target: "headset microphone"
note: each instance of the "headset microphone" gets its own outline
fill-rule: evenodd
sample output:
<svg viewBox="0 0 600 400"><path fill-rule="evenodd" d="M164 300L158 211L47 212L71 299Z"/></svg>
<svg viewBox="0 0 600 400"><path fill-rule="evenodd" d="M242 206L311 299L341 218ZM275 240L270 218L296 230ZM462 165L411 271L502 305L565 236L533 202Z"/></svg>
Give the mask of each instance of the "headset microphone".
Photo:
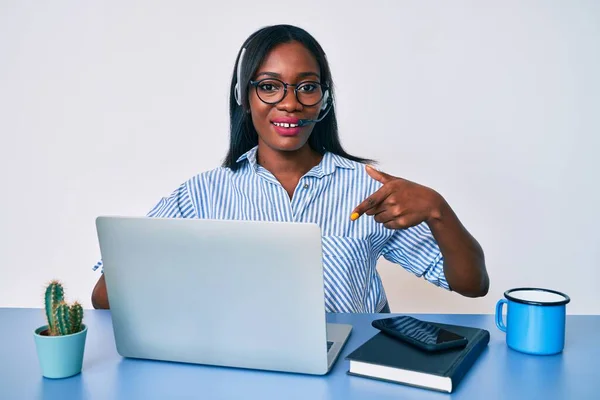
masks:
<svg viewBox="0 0 600 400"><path fill-rule="evenodd" d="M305 126L310 124L319 122L323 120L329 112L331 110L332 102L331 98L328 96L328 92L327 91L324 100L324 105L326 110L324 114L319 118L315 120L309 119L300 119L298 122L298 126ZM321 108L322 110L325 108Z"/></svg>

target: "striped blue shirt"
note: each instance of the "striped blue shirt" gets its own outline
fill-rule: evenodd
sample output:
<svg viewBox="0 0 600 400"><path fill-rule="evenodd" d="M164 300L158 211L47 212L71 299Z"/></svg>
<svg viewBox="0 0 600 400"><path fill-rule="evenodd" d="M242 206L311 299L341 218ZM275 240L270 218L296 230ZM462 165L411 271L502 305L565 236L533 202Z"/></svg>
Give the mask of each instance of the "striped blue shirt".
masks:
<svg viewBox="0 0 600 400"><path fill-rule="evenodd" d="M394 263L438 286L449 289L443 270L443 258L437 243L426 223L402 230L391 230L376 222L372 216L364 215L352 222L350 216L354 208L383 185L369 176L363 164L326 152L321 162L300 179L291 200L287 192L273 174L258 164L256 159L257 147L253 147L236 161L243 164L234 172L230 168L220 167L201 173L183 183L167 197L162 198L146 215L153 217L250 220L317 223L321 228L322 240L326 312L378 312L385 306L387 299L376 265L381 256ZM96 270L102 266L101 260L92 268Z"/></svg>

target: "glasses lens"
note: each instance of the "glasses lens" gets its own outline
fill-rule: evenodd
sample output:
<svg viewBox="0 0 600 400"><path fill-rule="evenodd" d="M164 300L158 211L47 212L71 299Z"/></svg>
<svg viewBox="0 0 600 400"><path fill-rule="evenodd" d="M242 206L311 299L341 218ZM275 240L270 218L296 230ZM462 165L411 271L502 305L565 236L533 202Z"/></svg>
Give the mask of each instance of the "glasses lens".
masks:
<svg viewBox="0 0 600 400"><path fill-rule="evenodd" d="M284 86L282 82L275 79L266 79L259 82L256 86L256 90L259 97L263 102L273 104L278 102L282 100L284 96Z"/></svg>
<svg viewBox="0 0 600 400"><path fill-rule="evenodd" d="M323 95L323 89L321 84L317 82L303 82L298 86L297 91L297 96L299 102L306 106L312 106L318 103L322 99Z"/></svg>

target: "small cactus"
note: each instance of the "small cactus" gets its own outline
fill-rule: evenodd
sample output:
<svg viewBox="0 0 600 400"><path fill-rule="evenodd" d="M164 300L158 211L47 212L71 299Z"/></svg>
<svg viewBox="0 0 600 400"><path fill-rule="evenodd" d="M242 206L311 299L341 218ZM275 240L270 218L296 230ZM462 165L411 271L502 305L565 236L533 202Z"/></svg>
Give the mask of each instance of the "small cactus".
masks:
<svg viewBox="0 0 600 400"><path fill-rule="evenodd" d="M83 318L83 309L80 303L74 302L72 306L70 307L69 312L71 324L71 328L73 333L80 332Z"/></svg>
<svg viewBox="0 0 600 400"><path fill-rule="evenodd" d="M56 335L57 329L57 325L54 313L55 307L63 300L64 296L64 292L61 284L57 280L52 280L46 289L45 296L45 310L46 316L48 323L49 335L53 336Z"/></svg>
<svg viewBox="0 0 600 400"><path fill-rule="evenodd" d="M52 280L46 289L45 296L45 310L48 323L48 336L58 336L71 334L79 332L82 328L83 310L82 306L77 301L70 306L64 301L64 291L60 281Z"/></svg>
<svg viewBox="0 0 600 400"><path fill-rule="evenodd" d="M56 308L55 313L56 311L56 318L58 329L59 335L66 335L71 333L71 326L69 312L69 307L66 302L62 301Z"/></svg>

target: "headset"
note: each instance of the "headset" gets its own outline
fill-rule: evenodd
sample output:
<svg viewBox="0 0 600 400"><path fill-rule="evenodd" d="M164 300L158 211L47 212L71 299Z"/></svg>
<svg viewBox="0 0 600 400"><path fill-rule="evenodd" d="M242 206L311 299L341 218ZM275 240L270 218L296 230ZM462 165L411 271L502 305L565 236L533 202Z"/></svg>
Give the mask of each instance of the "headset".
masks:
<svg viewBox="0 0 600 400"><path fill-rule="evenodd" d="M326 110L324 114L319 118L315 120L307 119L300 119L298 123L299 126L304 126L313 123L319 122L324 119L331 109L333 104L332 99L329 94L329 89L326 89L323 97L320 112ZM242 98L240 85L243 60L246 52L246 46L241 51L238 63L237 72L237 80L236 84L234 88L234 96L238 105L241 106L242 104Z"/></svg>

